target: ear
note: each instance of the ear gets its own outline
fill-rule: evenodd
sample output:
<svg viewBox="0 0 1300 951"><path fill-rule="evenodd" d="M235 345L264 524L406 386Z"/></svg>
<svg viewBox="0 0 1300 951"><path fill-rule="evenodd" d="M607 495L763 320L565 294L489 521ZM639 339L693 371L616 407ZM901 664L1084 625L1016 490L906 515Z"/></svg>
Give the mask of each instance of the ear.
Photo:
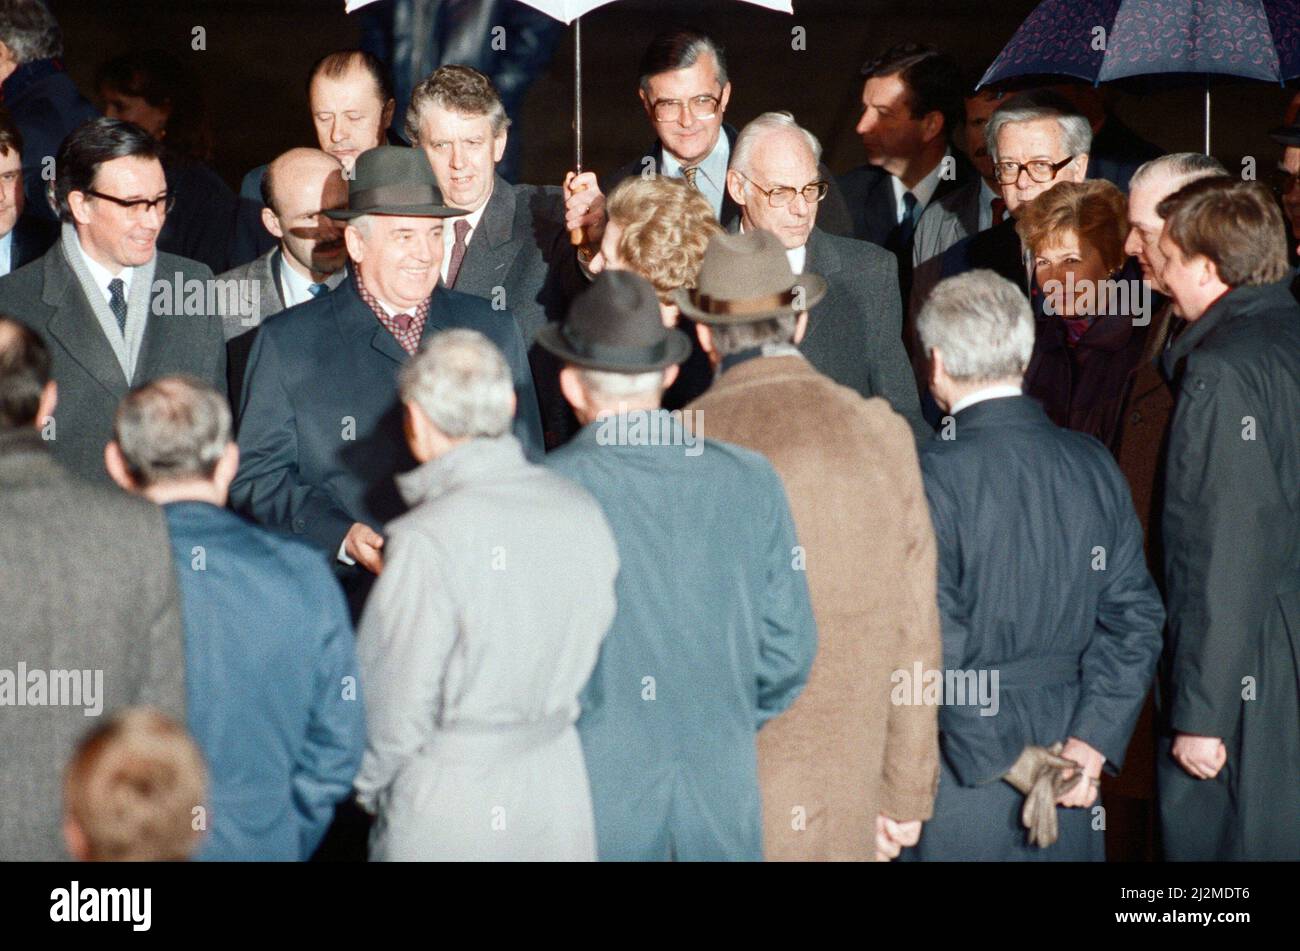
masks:
<svg viewBox="0 0 1300 951"><path fill-rule="evenodd" d="M666 390L670 388L678 377L680 369L679 365L671 365L663 370L663 389Z"/></svg>
<svg viewBox="0 0 1300 951"><path fill-rule="evenodd" d="M396 107L396 100L391 98L384 105L381 115L381 124L379 140L379 145L385 144L386 140L385 132L390 128L394 115Z"/></svg>
<svg viewBox="0 0 1300 951"><path fill-rule="evenodd" d="M1086 179L1089 160L1089 155L1086 153L1075 157L1075 163L1078 177L1074 181L1081 183Z"/></svg>
<svg viewBox="0 0 1300 951"><path fill-rule="evenodd" d="M105 445L104 456L105 467L110 477L120 488L129 493L136 493L138 489L128 470L128 466L119 446L115 441L111 441Z"/></svg>
<svg viewBox="0 0 1300 951"><path fill-rule="evenodd" d="M1217 265L1208 256L1198 255L1197 264L1200 272L1198 282L1201 287L1212 283L1223 283L1219 276Z"/></svg>
<svg viewBox="0 0 1300 951"><path fill-rule="evenodd" d="M927 143L932 141L943 133L944 129L944 117L941 111L933 110L922 117L922 134L924 139Z"/></svg>
<svg viewBox="0 0 1300 951"><path fill-rule="evenodd" d="M729 81L724 86L720 97L719 108L719 113L724 113L728 105L732 87Z"/></svg>
<svg viewBox="0 0 1300 951"><path fill-rule="evenodd" d="M70 815L65 815L62 828L64 841L69 854L77 861L82 862L91 861L90 848L88 840L79 823Z"/></svg>
<svg viewBox="0 0 1300 951"><path fill-rule="evenodd" d="M715 354L711 329L708 325L702 322L696 322L695 327L697 337L701 347L711 359Z"/></svg>
<svg viewBox="0 0 1300 951"><path fill-rule="evenodd" d="M261 220L264 226L275 238L279 239L283 238L284 234L277 217L274 211L268 207L264 207L261 212Z"/></svg>
<svg viewBox="0 0 1300 951"><path fill-rule="evenodd" d="M726 175L727 190L733 200L737 205L742 207L746 204L744 187L745 181L744 177L737 170L729 169Z"/></svg>
<svg viewBox="0 0 1300 951"><path fill-rule="evenodd" d="M560 371L559 380L562 393L581 421L587 406L586 393L578 379L576 369L571 366L566 366Z"/></svg>
<svg viewBox="0 0 1300 951"><path fill-rule="evenodd" d="M355 226L348 224L344 231L344 241L349 256L352 261L359 263L364 259L365 243L360 231Z"/></svg>
<svg viewBox="0 0 1300 951"><path fill-rule="evenodd" d="M493 158L494 164L500 162L504 154L508 138L508 128L504 128L498 135L494 137L493 148Z"/></svg>
<svg viewBox="0 0 1300 951"><path fill-rule="evenodd" d="M638 88L638 96L648 117L653 122L654 121L652 105L648 96L644 90Z"/></svg>
<svg viewBox="0 0 1300 951"><path fill-rule="evenodd" d="M928 367L927 382L932 391L939 383L941 377L946 377L946 371L941 352L932 348L928 354Z"/></svg>
<svg viewBox="0 0 1300 951"><path fill-rule="evenodd" d="M75 222L85 225L89 223L91 216L87 204L87 196L78 189L68 192L67 201Z"/></svg>
<svg viewBox="0 0 1300 951"><path fill-rule="evenodd" d="M240 456L237 444L232 440L227 445L215 469L212 480L224 496L227 493L230 485L237 474Z"/></svg>
<svg viewBox="0 0 1300 951"><path fill-rule="evenodd" d="M792 341L796 346L801 343L806 335L809 319L809 313L803 310L798 316Z"/></svg>
<svg viewBox="0 0 1300 951"><path fill-rule="evenodd" d="M37 417L35 425L37 429L43 429L46 419L53 417L58 398L57 381L51 380L44 385L38 405Z"/></svg>

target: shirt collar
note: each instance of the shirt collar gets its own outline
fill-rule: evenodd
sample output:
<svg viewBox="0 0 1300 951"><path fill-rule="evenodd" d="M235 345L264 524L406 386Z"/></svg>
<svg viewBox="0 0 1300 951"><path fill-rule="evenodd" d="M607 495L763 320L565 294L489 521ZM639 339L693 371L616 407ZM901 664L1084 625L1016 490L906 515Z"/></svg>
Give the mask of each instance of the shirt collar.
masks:
<svg viewBox="0 0 1300 951"><path fill-rule="evenodd" d="M917 208L915 215L919 217L933 197L939 185L941 173L951 158L951 150L946 150L944 156L925 177L909 190L917 199ZM905 209L904 195L909 191L897 176L890 175L895 198L897 213L900 220Z"/></svg>
<svg viewBox="0 0 1300 951"><path fill-rule="evenodd" d="M725 177L730 157L730 142L725 130L720 128L717 141L708 155L696 165L699 175L703 176L715 189L725 189ZM665 149L662 149L662 172L667 177L682 177L682 164Z"/></svg>
<svg viewBox="0 0 1300 951"><path fill-rule="evenodd" d="M315 282L309 277L303 275L291 265L281 248L279 272L286 308L313 298L310 289ZM347 268L346 264L337 271L327 276L323 282L330 291L335 288L347 277Z"/></svg>
<svg viewBox="0 0 1300 951"><path fill-rule="evenodd" d="M132 281L135 269L130 267L122 269L115 274L87 255L78 235L76 239L76 246L97 287L101 290L107 299L110 294L109 285L113 279L122 279L124 286L123 295L129 300Z"/></svg>
<svg viewBox="0 0 1300 951"><path fill-rule="evenodd" d="M949 415L955 416L966 408L983 401L1022 395L1022 387L1008 384L1000 384L983 388L967 395L954 404Z"/></svg>

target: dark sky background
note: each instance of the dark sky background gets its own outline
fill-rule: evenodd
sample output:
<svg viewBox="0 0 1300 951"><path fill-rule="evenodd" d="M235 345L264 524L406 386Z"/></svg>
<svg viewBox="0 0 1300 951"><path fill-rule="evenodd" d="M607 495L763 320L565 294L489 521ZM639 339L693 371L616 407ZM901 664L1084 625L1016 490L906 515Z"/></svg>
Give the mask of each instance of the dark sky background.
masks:
<svg viewBox="0 0 1300 951"><path fill-rule="evenodd" d="M636 98L636 67L645 44L660 28L678 22L700 26L721 41L727 52L734 91L727 119L738 126L766 109L788 109L823 140L826 164L839 173L864 161L855 132L861 83L857 70L864 59L893 43L908 39L935 43L969 66L982 68L998 53L1036 3L1032 0L795 0L793 18L736 1L622 0L590 13L583 21L586 166L604 172L628 161L653 137ZM88 97L95 68L105 59L131 49L163 47L187 58L202 79L216 136L215 168L235 187L246 170L297 144L315 144L305 104L304 78L313 61L325 52L358 43L357 17L344 14L341 0L48 0L64 29L67 67ZM525 139L522 181L557 184L572 160L572 30L562 40L547 73L532 87L518 131ZM1256 157L1261 170L1275 163L1281 152L1264 133L1279 122L1293 90L1257 83L1236 83L1215 92L1214 153L1237 169L1244 154ZM1200 149L1203 93L1191 88L1121 96L1116 111L1147 138L1168 150ZM807 50L791 50L791 29L797 25L806 28ZM200 25L206 32L206 51L191 50L192 30Z"/></svg>

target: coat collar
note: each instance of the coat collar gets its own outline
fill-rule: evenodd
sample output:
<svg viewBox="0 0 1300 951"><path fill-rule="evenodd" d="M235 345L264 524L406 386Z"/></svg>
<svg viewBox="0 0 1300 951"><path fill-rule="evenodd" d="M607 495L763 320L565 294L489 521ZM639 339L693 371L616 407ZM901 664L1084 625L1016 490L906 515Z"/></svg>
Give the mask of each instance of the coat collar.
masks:
<svg viewBox="0 0 1300 951"><path fill-rule="evenodd" d="M476 438L455 448L440 458L429 461L408 472L397 475L395 480L404 501L412 507L437 497L456 487L477 482L495 482L502 473L528 467L521 446L515 437L508 432L498 437Z"/></svg>
<svg viewBox="0 0 1300 951"><path fill-rule="evenodd" d="M841 269L841 259L832 239L814 225L806 242L807 254L805 261L805 271L827 278Z"/></svg>
<svg viewBox="0 0 1300 951"><path fill-rule="evenodd" d="M720 374L705 395L722 394L754 385L781 382L810 380L821 376L804 357L795 355L760 357L744 361L729 368Z"/></svg>
<svg viewBox="0 0 1300 951"><path fill-rule="evenodd" d="M984 400L962 410L955 418L959 430L986 428L1000 428L1010 426L1029 426L1050 427L1054 426L1039 403L1032 398L1022 395ZM942 438L941 432L935 438Z"/></svg>
<svg viewBox="0 0 1300 951"><path fill-rule="evenodd" d="M1177 365L1182 361L1208 336L1218 327L1246 316L1279 308L1295 308L1296 302L1290 291L1289 278L1271 284L1241 286L1231 289L1221 297L1198 319L1185 328L1162 356L1162 367L1168 380L1175 378Z"/></svg>
<svg viewBox="0 0 1300 951"><path fill-rule="evenodd" d="M40 432L31 425L19 429L0 431L0 486L11 488L21 484L47 484L60 473L58 464L50 454L48 444L42 437Z"/></svg>
<svg viewBox="0 0 1300 951"><path fill-rule="evenodd" d="M370 346L399 364L404 364L410 357L389 331L381 324L361 297L357 289L357 269L349 266L347 279L332 292L298 306L303 308L332 307L342 336L358 341L368 340ZM438 284L431 293L429 311L421 337L421 345L434 333L447 327L450 319L450 292Z"/></svg>
<svg viewBox="0 0 1300 951"><path fill-rule="evenodd" d="M494 181L492 193L483 209L483 214L479 222L478 232L469 246L472 247L475 242L484 241L488 247L495 248L511 240L517 200L513 186L498 174L494 173Z"/></svg>

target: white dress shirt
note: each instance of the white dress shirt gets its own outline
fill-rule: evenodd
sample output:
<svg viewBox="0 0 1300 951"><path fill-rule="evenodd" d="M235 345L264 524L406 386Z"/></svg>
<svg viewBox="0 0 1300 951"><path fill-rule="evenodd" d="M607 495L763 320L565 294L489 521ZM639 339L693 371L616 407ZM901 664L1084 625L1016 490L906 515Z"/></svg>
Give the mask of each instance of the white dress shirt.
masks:
<svg viewBox="0 0 1300 951"><path fill-rule="evenodd" d="M720 129L718 139L710 153L695 166L697 170L695 186L709 201L716 217L720 217L726 186L726 174L730 157L730 143L725 131ZM662 153L662 174L667 177L684 178L683 167L680 162L665 149Z"/></svg>
<svg viewBox="0 0 1300 951"><path fill-rule="evenodd" d="M77 247L96 285L103 295L105 302L111 305L112 297L109 285L113 279L121 279L124 285L123 292L124 299L129 300L131 287L135 271L135 268L124 268L115 273L110 271L87 255L78 238Z"/></svg>
<svg viewBox="0 0 1300 951"><path fill-rule="evenodd" d="M443 232L444 250L440 270L442 282L446 286L448 277L453 248L455 243L455 221L466 220L471 226L465 237L466 249L476 231L487 204L491 197L490 192L488 198L479 208L465 216L443 219Z"/></svg>
<svg viewBox="0 0 1300 951"><path fill-rule="evenodd" d="M280 290L286 309L313 298L310 288L315 282L308 276L301 273L290 262L287 256L281 250L279 271L280 277ZM346 265L330 275L322 282L330 290L336 288L347 276Z"/></svg>
<svg viewBox="0 0 1300 951"><path fill-rule="evenodd" d="M914 213L914 220L918 220L933 197L939 185L941 173L952 156L949 149L940 161L929 173L910 190L916 199L916 209ZM905 196L909 191L899 178L890 174L896 203L896 221L901 223L906 212Z"/></svg>
<svg viewBox="0 0 1300 951"><path fill-rule="evenodd" d="M949 415L955 416L963 410L977 403L989 400L1023 395L1021 387L1008 384L999 384L980 389L961 398L950 410Z"/></svg>
<svg viewBox="0 0 1300 951"><path fill-rule="evenodd" d="M7 275L11 271L13 244L13 229L0 238L0 276Z"/></svg>

